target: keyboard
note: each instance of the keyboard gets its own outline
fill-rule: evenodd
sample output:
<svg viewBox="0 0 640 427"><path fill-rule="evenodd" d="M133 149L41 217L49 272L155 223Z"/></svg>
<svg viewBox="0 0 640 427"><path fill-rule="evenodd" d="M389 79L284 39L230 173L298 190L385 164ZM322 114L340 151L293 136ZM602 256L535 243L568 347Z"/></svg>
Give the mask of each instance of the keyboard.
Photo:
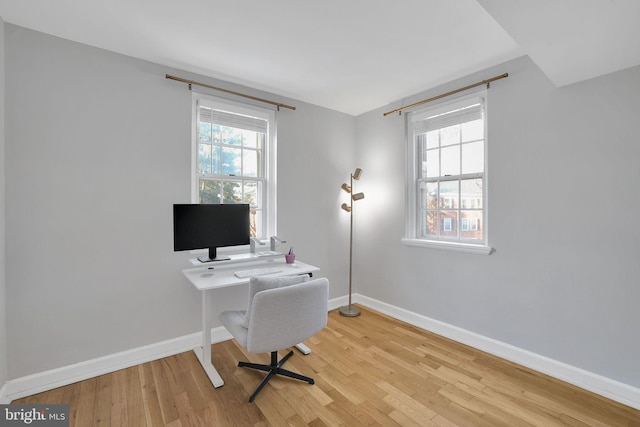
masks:
<svg viewBox="0 0 640 427"><path fill-rule="evenodd" d="M233 274L238 278L245 278L249 277L265 275L275 273L282 272L282 269L277 267L266 267L264 268L258 268L246 270L237 271Z"/></svg>

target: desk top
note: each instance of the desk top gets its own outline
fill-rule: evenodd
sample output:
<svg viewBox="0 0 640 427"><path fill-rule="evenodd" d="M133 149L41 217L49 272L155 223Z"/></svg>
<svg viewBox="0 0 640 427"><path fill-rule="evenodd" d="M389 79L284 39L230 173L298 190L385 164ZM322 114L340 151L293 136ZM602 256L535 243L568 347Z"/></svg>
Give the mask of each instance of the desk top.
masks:
<svg viewBox="0 0 640 427"><path fill-rule="evenodd" d="M216 264L182 270L182 272L185 276L193 285L197 290L206 290L234 286L244 284L250 281L250 277L242 278L237 278L234 274L235 272L257 268L267 268L276 267L283 271L259 276L260 277L274 277L285 276L309 273L319 271L319 268L302 262L297 261L292 264L287 264L283 258L278 258L264 261L248 262L244 262L236 264Z"/></svg>

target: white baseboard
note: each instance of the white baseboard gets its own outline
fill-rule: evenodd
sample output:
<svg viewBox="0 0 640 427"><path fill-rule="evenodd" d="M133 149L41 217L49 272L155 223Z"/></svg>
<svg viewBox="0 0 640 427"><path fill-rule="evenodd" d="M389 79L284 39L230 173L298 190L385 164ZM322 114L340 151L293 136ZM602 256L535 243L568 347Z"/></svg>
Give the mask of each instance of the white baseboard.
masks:
<svg viewBox="0 0 640 427"><path fill-rule="evenodd" d="M133 366L191 350L196 347L201 346L201 333L196 333L184 336L137 348L71 365L10 380L0 389L0 403L9 403L13 400L87 379ZM212 329L212 343L221 342L232 338L223 326Z"/></svg>
<svg viewBox="0 0 640 427"><path fill-rule="evenodd" d="M528 351L457 327L434 319L405 310L359 294L352 294L352 301L413 325L551 376L640 410L640 389ZM7 381L0 389L0 404L9 403L13 400L83 380L190 350L201 344L200 332L189 335L51 370ZM212 329L212 344L231 339L231 335L222 327ZM331 311L348 304L348 297L344 296L330 300L328 306Z"/></svg>
<svg viewBox="0 0 640 427"><path fill-rule="evenodd" d="M635 387L549 358L463 329L437 320L426 317L359 294L353 294L352 301L410 324L510 361L569 383L634 408L640 410L640 388Z"/></svg>
<svg viewBox="0 0 640 427"><path fill-rule="evenodd" d="M8 404L13 400L77 382L104 374L191 350L201 345L201 333L192 334L102 357L10 380L0 387L0 404ZM218 343L232 338L225 328L221 326L212 330L212 343ZM329 301L329 311L348 304L348 296L337 298Z"/></svg>
<svg viewBox="0 0 640 427"><path fill-rule="evenodd" d="M328 305L328 310L331 311L339 308L343 306L348 305L348 300L349 302L348 296L342 296L344 297L340 297L329 300ZM353 299L352 297L352 303L354 303Z"/></svg>
<svg viewBox="0 0 640 427"><path fill-rule="evenodd" d="M4 383L0 389L0 404L6 404L10 403L10 400L7 394L7 383Z"/></svg>

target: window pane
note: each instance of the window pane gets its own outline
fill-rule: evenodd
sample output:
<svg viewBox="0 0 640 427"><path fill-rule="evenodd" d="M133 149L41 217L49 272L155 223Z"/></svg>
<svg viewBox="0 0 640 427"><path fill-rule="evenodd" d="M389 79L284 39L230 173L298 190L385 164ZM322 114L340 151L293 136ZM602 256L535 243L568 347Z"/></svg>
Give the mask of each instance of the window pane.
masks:
<svg viewBox="0 0 640 427"><path fill-rule="evenodd" d="M253 208L257 207L258 202L257 197L257 191L258 187L257 182L245 182L244 184L243 199L243 203L249 203Z"/></svg>
<svg viewBox="0 0 640 427"><path fill-rule="evenodd" d="M231 175L240 176L242 171L241 170L241 155L242 151L240 148L222 147L222 169L221 173L227 175Z"/></svg>
<svg viewBox="0 0 640 427"><path fill-rule="evenodd" d="M483 209L483 181L481 177L477 179L473 179L465 180L460 181L461 188L461 192L462 206L467 209Z"/></svg>
<svg viewBox="0 0 640 427"><path fill-rule="evenodd" d="M440 222L441 226L440 230L440 234L442 237L453 238L457 238L457 226L458 220L457 215L457 211L440 211Z"/></svg>
<svg viewBox="0 0 640 427"><path fill-rule="evenodd" d="M436 177L440 176L439 157L440 149L436 149L432 150L429 150L424 153L425 157L425 161L423 163L423 176L428 177Z"/></svg>
<svg viewBox="0 0 640 427"><path fill-rule="evenodd" d="M211 142L211 125L210 123L200 122L198 128L198 140L201 142Z"/></svg>
<svg viewBox="0 0 640 427"><path fill-rule="evenodd" d="M221 138L221 144L238 145L242 145L242 132L240 129L224 126L220 126Z"/></svg>
<svg viewBox="0 0 640 427"><path fill-rule="evenodd" d="M438 206L438 183L436 182L426 183L426 208L431 209L436 209Z"/></svg>
<svg viewBox="0 0 640 427"><path fill-rule="evenodd" d="M438 230L438 216L437 211L433 210L422 211L420 234L419 232L419 237L434 238L439 235Z"/></svg>
<svg viewBox="0 0 640 427"><path fill-rule="evenodd" d="M479 141L462 145L462 174L471 173L478 173L484 171L484 141Z"/></svg>
<svg viewBox="0 0 640 427"><path fill-rule="evenodd" d="M212 127L212 143L216 144L220 144L221 136L220 126L215 124L213 124Z"/></svg>
<svg viewBox="0 0 640 427"><path fill-rule="evenodd" d="M460 125L456 125L445 128L440 129L441 146L445 146L452 145L460 143Z"/></svg>
<svg viewBox="0 0 640 427"><path fill-rule="evenodd" d="M228 204L235 204L242 203L242 185L240 181L225 181L223 185L223 203Z"/></svg>
<svg viewBox="0 0 640 427"><path fill-rule="evenodd" d="M419 211L423 211L427 208L428 198L429 196L427 190L427 185L429 185L425 182L418 182L419 195L418 198L418 205L419 203L418 209Z"/></svg>
<svg viewBox="0 0 640 427"><path fill-rule="evenodd" d="M197 169L199 174L219 174L220 162L220 146L212 146L208 144L198 144L198 164Z"/></svg>
<svg viewBox="0 0 640 427"><path fill-rule="evenodd" d="M207 144L198 144L198 173L203 174L211 174L212 172L211 162L212 158L211 151L211 145Z"/></svg>
<svg viewBox="0 0 640 427"><path fill-rule="evenodd" d="M259 236L263 236L261 224L263 223L263 211L258 209L253 209L253 207L250 211L250 236L253 237Z"/></svg>
<svg viewBox="0 0 640 427"><path fill-rule="evenodd" d="M426 135L427 134L424 133L415 135L415 146L417 150L417 157L419 160L419 165L418 165L420 172L419 176L422 177L426 176L427 170L427 142Z"/></svg>
<svg viewBox="0 0 640 427"><path fill-rule="evenodd" d="M220 172L220 146L214 145L213 147L212 145L211 162L211 173L214 174L219 174Z"/></svg>
<svg viewBox="0 0 640 427"><path fill-rule="evenodd" d="M252 131L244 130L242 130L242 145L246 147L254 147L255 149L256 143L256 132Z"/></svg>
<svg viewBox="0 0 640 427"><path fill-rule="evenodd" d="M435 148L439 147L439 132L440 131L436 130L435 131L431 131L427 133L426 134L426 148Z"/></svg>
<svg viewBox="0 0 640 427"><path fill-rule="evenodd" d="M245 147L256 148L261 148L261 143L264 136L264 133L255 132L255 131L242 130L242 142Z"/></svg>
<svg viewBox="0 0 640 427"><path fill-rule="evenodd" d="M199 197L200 203L209 204L219 204L221 200L221 187L219 181L205 180L199 180Z"/></svg>
<svg viewBox="0 0 640 427"><path fill-rule="evenodd" d="M439 199L440 203L440 208L445 209L458 209L458 188L459 182L457 181L441 182L440 186Z"/></svg>
<svg viewBox="0 0 640 427"><path fill-rule="evenodd" d="M418 213L418 228L417 233L419 237L437 236L437 220L438 182L434 183L420 182L420 207Z"/></svg>
<svg viewBox="0 0 640 427"><path fill-rule="evenodd" d="M482 240L482 211L461 211L461 238L463 239Z"/></svg>
<svg viewBox="0 0 640 427"><path fill-rule="evenodd" d="M462 142L465 142L477 140L484 139L484 119L476 120L462 124L461 129Z"/></svg>
<svg viewBox="0 0 640 427"><path fill-rule="evenodd" d="M258 158L258 151L245 149L243 152L243 167L242 174L243 176L256 177L258 176L259 163Z"/></svg>
<svg viewBox="0 0 640 427"><path fill-rule="evenodd" d="M447 147L441 149L441 172L440 176L456 175L460 175L460 145L456 145Z"/></svg>

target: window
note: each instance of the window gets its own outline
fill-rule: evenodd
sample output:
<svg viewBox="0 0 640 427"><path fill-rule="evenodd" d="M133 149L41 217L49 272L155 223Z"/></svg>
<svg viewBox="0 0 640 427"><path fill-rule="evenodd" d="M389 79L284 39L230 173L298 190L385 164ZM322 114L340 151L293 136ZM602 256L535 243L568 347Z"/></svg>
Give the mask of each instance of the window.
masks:
<svg viewBox="0 0 640 427"><path fill-rule="evenodd" d="M194 94L194 119L195 125L194 142L193 189L192 199L194 203L213 203L217 204L238 203L248 203L251 207L251 236L263 239L275 234L275 158L274 154L275 134L275 115L273 111Z"/></svg>
<svg viewBox="0 0 640 427"><path fill-rule="evenodd" d="M402 242L413 245L468 249L488 253L490 249L487 244L486 161L486 91L418 110L407 114L408 143L407 170L407 212L406 237Z"/></svg>

